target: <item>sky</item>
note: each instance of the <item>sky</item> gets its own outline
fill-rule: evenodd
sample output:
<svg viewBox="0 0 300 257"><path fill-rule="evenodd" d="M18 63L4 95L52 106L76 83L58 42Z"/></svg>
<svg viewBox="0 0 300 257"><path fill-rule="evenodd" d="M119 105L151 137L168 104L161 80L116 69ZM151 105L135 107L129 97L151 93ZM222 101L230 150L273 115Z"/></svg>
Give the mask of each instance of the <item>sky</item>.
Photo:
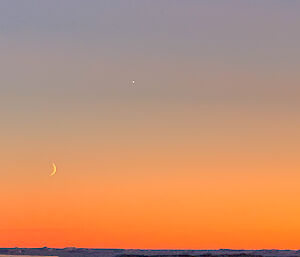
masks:
<svg viewBox="0 0 300 257"><path fill-rule="evenodd" d="M0 141L1 166L0 171L0 247L68 247L183 249L259 249L264 248L299 249L300 217L300 163L299 159L300 99L299 76L300 54L300 2L272 0L219 1L175 0L150 1L144 0L53 0L49 1L29 0L2 0L0 4L0 113L1 120ZM57 173L50 177L53 162L57 165Z"/></svg>

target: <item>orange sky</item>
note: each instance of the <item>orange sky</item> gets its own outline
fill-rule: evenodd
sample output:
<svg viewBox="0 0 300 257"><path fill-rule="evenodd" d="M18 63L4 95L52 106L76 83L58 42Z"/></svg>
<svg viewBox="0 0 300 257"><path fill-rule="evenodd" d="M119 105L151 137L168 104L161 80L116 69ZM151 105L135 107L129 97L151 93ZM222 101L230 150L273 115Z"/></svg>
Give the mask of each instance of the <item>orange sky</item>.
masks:
<svg viewBox="0 0 300 257"><path fill-rule="evenodd" d="M299 54L300 36L296 33L300 19L298 1L268 1L261 3L226 1L165 1L154 3L150 1L49 1L39 3L29 0L19 6L9 1L0 2L0 22L3 33L0 48L0 115L1 119L0 148L1 163L0 174L0 247L41 247L149 248L204 249L231 248L258 249L262 248L297 249L300 244L300 209L298 201L300 193L299 131L300 127ZM50 177L53 161L57 166L57 175Z"/></svg>
<svg viewBox="0 0 300 257"><path fill-rule="evenodd" d="M151 248L264 248L297 248L300 225L299 219L300 209L297 203L299 192L299 166L295 152L296 146L288 136L296 134L295 128L288 128L283 121L274 126L272 133L267 133L274 118L269 117L268 124L260 120L260 125L265 124L265 129L252 127L250 131L243 117L239 121L244 124L230 131L224 125L221 130L215 123L215 132L196 126L188 129L194 131L189 135L177 128L169 135L161 128L163 135L159 134L151 140L147 138L142 142L112 141L108 144L103 141L76 142L80 147L66 147L69 143L52 143L61 150L55 161L59 169L55 176L49 177L52 167L47 158L56 153L55 147L38 151L33 143L27 152L27 142L17 150L23 153L15 157L7 151L3 154L10 158L2 165L6 171L0 191L5 197L1 203L6 207L2 211L0 225L2 232L0 238L7 246L43 246L63 247L67 245L82 247ZM175 144L171 139L176 136L180 139ZM101 146L105 145L105 150L101 150ZM92 150L98 146L99 150Z"/></svg>

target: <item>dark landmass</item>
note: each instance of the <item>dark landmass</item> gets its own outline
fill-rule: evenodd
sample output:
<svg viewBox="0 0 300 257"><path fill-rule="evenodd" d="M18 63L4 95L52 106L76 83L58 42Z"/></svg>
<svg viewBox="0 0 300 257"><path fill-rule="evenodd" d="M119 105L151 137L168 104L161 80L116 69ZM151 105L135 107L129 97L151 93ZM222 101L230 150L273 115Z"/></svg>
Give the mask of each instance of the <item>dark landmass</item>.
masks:
<svg viewBox="0 0 300 257"><path fill-rule="evenodd" d="M232 250L228 249L212 250L153 250L131 249L104 249L72 248L65 248L61 249L42 247L44 248L0 248L0 255L21 255L44 256L74 257L300 257L300 250Z"/></svg>

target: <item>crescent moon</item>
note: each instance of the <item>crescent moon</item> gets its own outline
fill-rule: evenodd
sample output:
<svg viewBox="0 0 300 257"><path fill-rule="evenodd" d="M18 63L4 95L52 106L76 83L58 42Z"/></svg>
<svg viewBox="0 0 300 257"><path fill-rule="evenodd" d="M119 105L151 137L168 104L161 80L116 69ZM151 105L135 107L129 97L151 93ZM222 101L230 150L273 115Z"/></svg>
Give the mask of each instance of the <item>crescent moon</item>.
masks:
<svg viewBox="0 0 300 257"><path fill-rule="evenodd" d="M55 164L53 162L52 167L53 165L53 170L51 174L49 175L51 176L55 175L57 170L57 168Z"/></svg>

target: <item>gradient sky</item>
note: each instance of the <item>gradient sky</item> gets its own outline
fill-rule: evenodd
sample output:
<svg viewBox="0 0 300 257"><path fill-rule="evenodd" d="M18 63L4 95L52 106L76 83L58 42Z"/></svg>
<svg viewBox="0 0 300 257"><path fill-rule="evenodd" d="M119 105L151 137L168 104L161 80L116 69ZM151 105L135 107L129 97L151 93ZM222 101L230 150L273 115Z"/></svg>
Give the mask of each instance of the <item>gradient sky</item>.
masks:
<svg viewBox="0 0 300 257"><path fill-rule="evenodd" d="M300 132L300 47L300 1L255 0L235 1L166 0L158 1L134 0L50 0L46 1L32 0L2 0L0 4L0 72L1 161L0 176L0 247L37 247L46 245L51 247L164 248L189 248L193 249L224 248L299 248L300 242L300 163L299 158ZM53 161L59 170L55 176L50 177Z"/></svg>

